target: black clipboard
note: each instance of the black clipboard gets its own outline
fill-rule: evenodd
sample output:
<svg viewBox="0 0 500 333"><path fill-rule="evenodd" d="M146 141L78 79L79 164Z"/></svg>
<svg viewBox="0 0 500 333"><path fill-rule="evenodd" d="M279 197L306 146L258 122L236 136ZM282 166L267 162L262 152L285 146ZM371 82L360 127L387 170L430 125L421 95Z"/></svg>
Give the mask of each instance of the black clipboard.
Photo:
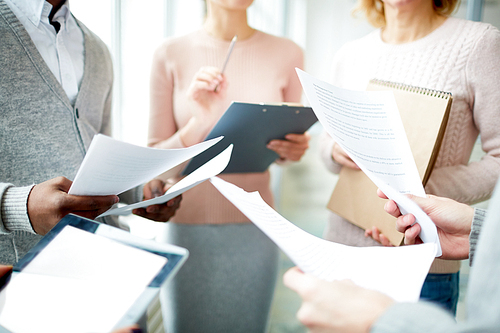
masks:
<svg viewBox="0 0 500 333"><path fill-rule="evenodd" d="M227 148L230 144L234 144L231 160L223 173L247 173L264 172L275 161L279 158L278 154L266 147L267 143L275 139L284 139L285 135L291 133L302 134L318 120L310 107L286 105L260 104L233 102L204 140L223 136L223 139L213 146L193 158L182 172L183 175L187 175Z"/></svg>
<svg viewBox="0 0 500 333"><path fill-rule="evenodd" d="M104 237L125 245L152 253L167 259L165 263L139 295L121 318L117 320L113 329L119 328L131 325L139 322L143 317L152 301L157 298L161 287L165 282L174 276L188 257L188 251L183 248L169 244L161 243L135 236L126 231L74 215L69 214L65 217L26 254L13 268L11 273L11 277L1 289L0 294L0 313L5 310L5 305L8 300L9 294L9 283L18 277L15 276L29 270L27 269L32 261L66 228L74 228L85 231L89 233ZM37 323L41 331L50 331L52 323L58 320L58 314L56 309L48 309L46 321ZM4 333L13 332L10 327L4 327L0 321L0 332ZM30 295L26 295L26 300L23 300L24 303L29 302ZM22 313L26 318L30 318L30 313ZM54 267L57 267L57 261L54 261ZM70 303L63 306L71 307ZM71 328L65 332L72 332ZM75 303L79 300L75 298ZM129 268L133 270L134 266ZM101 314L105 316L106 312Z"/></svg>

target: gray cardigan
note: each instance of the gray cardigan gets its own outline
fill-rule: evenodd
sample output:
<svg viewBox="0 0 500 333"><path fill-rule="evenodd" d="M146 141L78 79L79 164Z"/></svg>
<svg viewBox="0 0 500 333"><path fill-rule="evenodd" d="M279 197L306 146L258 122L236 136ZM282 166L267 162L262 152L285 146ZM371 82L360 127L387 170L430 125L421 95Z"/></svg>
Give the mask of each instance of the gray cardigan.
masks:
<svg viewBox="0 0 500 333"><path fill-rule="evenodd" d="M466 298L467 302L467 320L457 323L454 318L446 311L432 304L423 302L413 303L397 303L390 307L379 319L372 328L371 333L418 333L425 332L430 333L438 332L443 333L466 332L500 332L500 243L498 239L500 235L500 180L489 204L488 213L486 217L483 210L476 209L470 239L470 258L474 258L470 274Z"/></svg>
<svg viewBox="0 0 500 333"><path fill-rule="evenodd" d="M37 50L28 33L4 1L0 0L0 197L0 264L12 264L18 261L27 251L37 243L41 236L35 234L27 216L27 198L32 185L60 176L73 179L79 166L94 135L100 133L111 135L111 104L113 77L112 61L106 45L80 22L78 23L84 34L85 62L84 73L76 103L72 106L65 92L48 67ZM138 193L133 193L134 199L123 200L130 203L139 200ZM108 219L105 223L116 224L115 219Z"/></svg>

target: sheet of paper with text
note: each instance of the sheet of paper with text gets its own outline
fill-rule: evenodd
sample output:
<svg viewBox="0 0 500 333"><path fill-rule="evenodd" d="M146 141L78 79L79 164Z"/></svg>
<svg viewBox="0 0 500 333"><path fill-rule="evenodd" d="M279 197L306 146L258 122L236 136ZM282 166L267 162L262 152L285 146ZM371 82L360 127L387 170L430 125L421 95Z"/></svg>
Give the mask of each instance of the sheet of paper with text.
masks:
<svg viewBox="0 0 500 333"><path fill-rule="evenodd" d="M257 192L248 193L240 188L217 177L213 177L210 181L218 190L284 251L293 262L303 271L328 281L349 279L358 285L370 289L380 291L401 302L418 300L423 283L436 254L437 248L436 244L430 243L410 246L392 247L352 247L328 241L310 234L296 226L284 218L268 205Z"/></svg>
<svg viewBox="0 0 500 333"><path fill-rule="evenodd" d="M68 194L79 195L116 195L146 182L197 155L210 147L222 139L222 137L197 144L187 148L175 149L158 149L138 146L119 141L101 134L94 137L70 189Z"/></svg>
<svg viewBox="0 0 500 333"><path fill-rule="evenodd" d="M412 194L423 197L426 195L412 154L392 91L355 91L339 88L313 77L300 69L296 69L305 93L319 121L327 132L371 180L390 198L397 202L402 211L416 215L417 220L425 231L421 235L423 242L432 242L438 244L438 256L442 255L435 225L411 200L406 200L405 194Z"/></svg>

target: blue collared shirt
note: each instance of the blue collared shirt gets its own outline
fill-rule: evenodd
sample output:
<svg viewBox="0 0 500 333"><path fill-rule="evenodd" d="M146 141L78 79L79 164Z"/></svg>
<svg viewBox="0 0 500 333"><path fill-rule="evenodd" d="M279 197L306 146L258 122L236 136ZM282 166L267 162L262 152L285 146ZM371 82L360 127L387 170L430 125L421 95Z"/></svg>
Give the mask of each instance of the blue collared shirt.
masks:
<svg viewBox="0 0 500 333"><path fill-rule="evenodd" d="M62 86L72 104L74 105L78 93L84 70L84 36L76 21L70 12L68 1L54 14L53 21L60 23L60 28L58 32L49 21L49 15L53 6L44 0L5 0L7 4L23 25L27 31L42 57L58 81Z"/></svg>

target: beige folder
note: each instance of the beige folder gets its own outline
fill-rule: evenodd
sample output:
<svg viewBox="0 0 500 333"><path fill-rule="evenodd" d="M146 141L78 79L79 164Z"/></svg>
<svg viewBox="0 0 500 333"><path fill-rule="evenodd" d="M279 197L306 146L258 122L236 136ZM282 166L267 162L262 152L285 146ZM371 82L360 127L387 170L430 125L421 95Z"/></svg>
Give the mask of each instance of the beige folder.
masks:
<svg viewBox="0 0 500 333"><path fill-rule="evenodd" d="M425 187L430 176L440 148L448 119L452 101L451 93L377 80L371 80L366 90L393 90L395 98L420 177ZM386 201L378 197L376 193L377 188L373 182L361 171L348 168L342 168L335 188L327 207L334 212L356 225L366 230L375 226L395 245L400 245L404 235L395 230L395 219L384 211L383 207Z"/></svg>

